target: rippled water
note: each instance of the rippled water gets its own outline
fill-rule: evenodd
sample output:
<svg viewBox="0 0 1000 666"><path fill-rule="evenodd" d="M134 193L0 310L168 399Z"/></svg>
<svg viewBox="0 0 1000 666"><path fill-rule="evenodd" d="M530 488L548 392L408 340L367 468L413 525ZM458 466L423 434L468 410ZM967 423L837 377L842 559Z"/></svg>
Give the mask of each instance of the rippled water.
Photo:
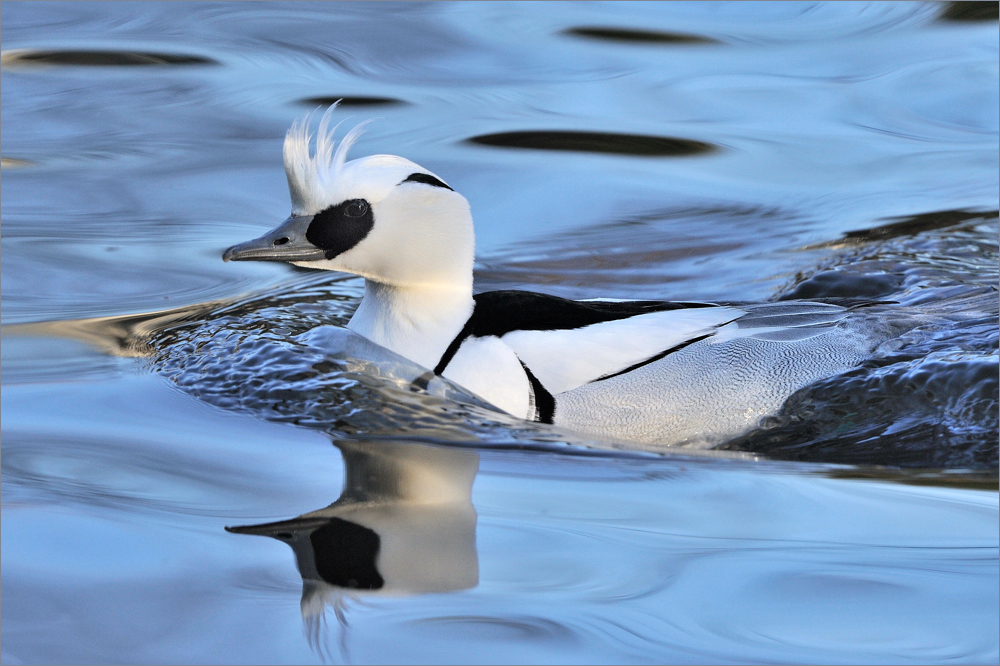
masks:
<svg viewBox="0 0 1000 666"><path fill-rule="evenodd" d="M2 3L2 476L2 656L4 662L996 662L998 658L998 152L997 4L169 4ZM222 264L221 249L271 227L288 213L280 141L293 118L339 99L346 124L374 118L354 154L399 153L440 174L471 201L477 232L477 288L526 288L566 296L741 301L850 295L892 300L924 321L868 364L797 393L761 428L710 452L605 441L505 417L444 381L415 392L406 381L423 370L343 330L363 291L359 279L278 265Z"/></svg>

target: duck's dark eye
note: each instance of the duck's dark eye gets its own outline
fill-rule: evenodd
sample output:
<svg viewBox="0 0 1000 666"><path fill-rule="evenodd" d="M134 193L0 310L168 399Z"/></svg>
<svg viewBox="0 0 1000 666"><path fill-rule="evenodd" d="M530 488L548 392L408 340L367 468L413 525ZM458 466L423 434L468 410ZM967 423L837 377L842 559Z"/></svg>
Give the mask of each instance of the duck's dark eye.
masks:
<svg viewBox="0 0 1000 666"><path fill-rule="evenodd" d="M352 248L365 238L374 226L374 218L371 206L366 200L360 198L342 201L315 214L306 232L306 241L324 250L326 258L330 259Z"/></svg>
<svg viewBox="0 0 1000 666"><path fill-rule="evenodd" d="M368 204L362 200L356 200L348 203L344 208L344 214L348 217L355 217L355 218L364 216L368 210Z"/></svg>

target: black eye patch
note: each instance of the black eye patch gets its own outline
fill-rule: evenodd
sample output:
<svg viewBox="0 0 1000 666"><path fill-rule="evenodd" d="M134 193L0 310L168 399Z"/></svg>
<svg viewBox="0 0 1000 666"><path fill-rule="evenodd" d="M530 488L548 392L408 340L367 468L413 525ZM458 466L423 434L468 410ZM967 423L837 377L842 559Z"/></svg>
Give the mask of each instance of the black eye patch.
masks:
<svg viewBox="0 0 1000 666"><path fill-rule="evenodd" d="M365 199L352 199L327 208L315 215L306 232L306 239L314 245L324 250L326 259L331 259L351 249L366 237L373 227L374 221L371 205Z"/></svg>
<svg viewBox="0 0 1000 666"><path fill-rule="evenodd" d="M454 191L448 185L431 175L423 173L413 173L406 178L401 184L407 182L417 182Z"/></svg>

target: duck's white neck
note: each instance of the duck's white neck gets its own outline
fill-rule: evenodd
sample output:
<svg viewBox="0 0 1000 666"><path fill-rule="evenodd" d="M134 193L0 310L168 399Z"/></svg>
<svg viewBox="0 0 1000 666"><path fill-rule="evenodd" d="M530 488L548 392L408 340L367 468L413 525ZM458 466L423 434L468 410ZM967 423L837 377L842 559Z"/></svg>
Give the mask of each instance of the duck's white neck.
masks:
<svg viewBox="0 0 1000 666"><path fill-rule="evenodd" d="M427 368L433 368L472 314L474 303L472 296L472 280L470 275L467 281L444 285L395 286L366 279L365 294L359 307L348 324L350 330Z"/></svg>

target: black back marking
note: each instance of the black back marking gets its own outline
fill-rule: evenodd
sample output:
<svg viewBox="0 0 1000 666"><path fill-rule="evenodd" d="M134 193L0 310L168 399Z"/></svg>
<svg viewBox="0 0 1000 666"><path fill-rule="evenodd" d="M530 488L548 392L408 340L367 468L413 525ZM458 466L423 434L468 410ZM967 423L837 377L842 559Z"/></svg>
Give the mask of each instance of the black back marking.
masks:
<svg viewBox="0 0 1000 666"><path fill-rule="evenodd" d="M521 362L522 367L529 381L532 392L535 410L534 421L550 424L553 423L555 408L555 401L553 396L533 374L525 364Z"/></svg>
<svg viewBox="0 0 1000 666"><path fill-rule="evenodd" d="M652 301L607 302L603 301L575 301L545 294L514 290L503 290L480 293L474 296L475 304L473 314L445 351L434 370L435 374L442 374L466 338L471 335L481 337L492 335L499 337L516 330L564 330L580 328L598 323L623 319L647 313L690 308L715 307L713 303Z"/></svg>
<svg viewBox="0 0 1000 666"><path fill-rule="evenodd" d="M516 330L564 330L581 328L593 324L624 319L643 314L664 311L693 308L716 307L714 303L647 301L610 302L606 301L576 301L539 293L511 290L485 292L475 295L475 307L472 317L470 334L479 337L494 335L499 337Z"/></svg>
<svg viewBox="0 0 1000 666"><path fill-rule="evenodd" d="M380 538L376 532L361 525L338 518L331 518L327 524L315 530L309 537L313 547L317 571L323 580L332 585L348 588L374 590L382 588L385 581L376 568L376 559L380 550Z"/></svg>
<svg viewBox="0 0 1000 666"><path fill-rule="evenodd" d="M410 175L403 181L400 184L407 182L417 182L454 191L451 187L446 184L432 175L418 172Z"/></svg>
<svg viewBox="0 0 1000 666"><path fill-rule="evenodd" d="M374 226L374 218L370 204L363 199L352 199L327 208L315 215L306 232L306 239L314 245L324 250L326 259L331 259L351 249L364 239Z"/></svg>

